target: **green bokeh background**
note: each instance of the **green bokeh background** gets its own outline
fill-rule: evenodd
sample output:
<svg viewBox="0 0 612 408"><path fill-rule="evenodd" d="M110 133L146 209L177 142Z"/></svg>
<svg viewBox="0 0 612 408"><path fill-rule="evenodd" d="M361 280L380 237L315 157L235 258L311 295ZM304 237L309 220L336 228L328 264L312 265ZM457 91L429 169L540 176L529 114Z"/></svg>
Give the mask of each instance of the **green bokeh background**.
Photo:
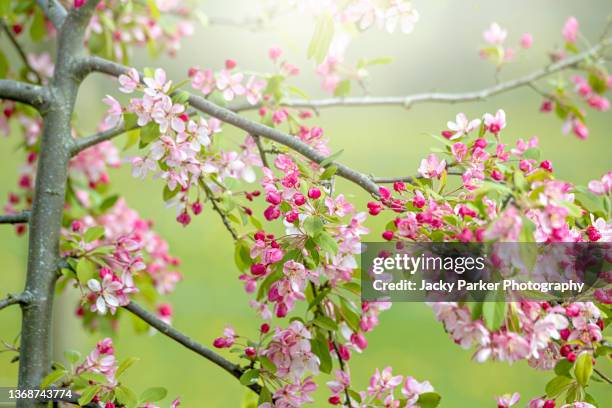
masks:
<svg viewBox="0 0 612 408"><path fill-rule="evenodd" d="M534 33L534 48L522 54L500 74L501 80L513 78L546 64L546 51L561 42L560 29L569 14L578 17L584 37L596 40L612 11L610 0L587 1L551 0L530 1L414 0L422 18L412 35L390 35L373 30L357 38L350 48L348 59L395 56L393 65L373 68L368 92L374 95L400 95L430 91L465 91L494 84L493 67L477 57L483 29L495 20L509 29L509 43L516 44L524 31ZM473 117L504 108L510 124L502 135L506 142L539 135L544 158L552 160L558 177L582 184L612 169L610 134L612 114L589 111L590 140L582 141L561 134L559 119L538 113L540 97L528 89L520 89L480 103L418 105L409 110L398 108L336 108L323 111L316 122L324 128L333 151L345 149L340 160L364 172L380 176L413 174L433 143L427 133L437 133L459 111ZM512 366L499 363L475 364L470 353L453 344L433 317L431 310L423 304L396 304L382 315L380 327L368 336L369 346L366 353L352 356L351 371L357 389L364 389L374 368L393 364L394 372L429 380L443 397L442 407L494 407L494 395L518 390L523 396L521 406L530 398L542 394L551 373L536 372L520 362ZM240 333L254 335L259 324L244 295L233 260L233 245L217 216L208 209L186 229L174 222L174 211L163 207L160 180L140 181L130 178L128 165L111 173L114 191L124 193L129 204L140 211L143 217L154 220L158 232L168 240L173 254L181 258L184 280L169 298L175 309L174 325L207 345L229 321ZM197 27L195 36L185 41L176 58L153 61L143 52L135 53L134 66L163 66L174 79L183 79L189 66L221 68L225 58L234 57L242 68L262 72L271 69L266 57L269 46L280 45L286 50L286 56L303 69L296 83L314 97L323 95L304 52L313 27L310 19L291 17L274 22L269 29L256 32L234 27ZM171 396L181 395L185 407L238 407L245 391L238 382L208 362L162 336L136 335L126 320L114 338L118 357L137 356L141 359L124 378L138 392L156 384L169 388L168 406ZM0 227L0 296L21 290L25 282L26 238L16 238L10 226ZM83 332L73 312L76 297L72 293L56 301L54 349L59 359L63 349L76 349L86 354L99 338ZM114 83L93 75L82 88L77 107L80 124L92 131L100 118L101 100L105 93L119 94ZM0 140L0 198L15 188L18 169L24 159L18 151L19 135ZM254 13L256 1L201 1L199 8L211 16L242 16ZM11 341L18 333L21 318L17 307L0 312L0 339ZM10 353L0 354L0 386L15 386L17 366L10 363ZM363 209L368 196L348 183L339 180L338 191L348 192ZM602 385L594 384L591 391L604 407L612 405L612 394ZM327 405L326 375L320 376L317 407ZM244 135L228 127L221 137L238 144ZM379 237L384 220L371 219L372 239ZM0 41L3 50L10 48L3 37ZM610 365L599 368L612 374Z"/></svg>

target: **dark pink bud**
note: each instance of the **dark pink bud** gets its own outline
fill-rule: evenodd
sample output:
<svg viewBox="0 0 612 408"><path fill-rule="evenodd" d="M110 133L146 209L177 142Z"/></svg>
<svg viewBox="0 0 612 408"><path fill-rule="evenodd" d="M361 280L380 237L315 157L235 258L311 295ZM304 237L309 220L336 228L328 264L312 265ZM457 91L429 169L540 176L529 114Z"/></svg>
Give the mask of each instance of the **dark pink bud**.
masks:
<svg viewBox="0 0 612 408"><path fill-rule="evenodd" d="M264 334L268 333L270 329L270 328L269 324L265 323L260 326L260 332Z"/></svg>
<svg viewBox="0 0 612 408"><path fill-rule="evenodd" d="M385 240L390 241L394 238L394 232L389 230L387 230L383 232L382 236Z"/></svg>
<svg viewBox="0 0 612 408"><path fill-rule="evenodd" d="M406 190L406 186L404 182L398 181L400 182L395 182L393 185L394 190L399 193Z"/></svg>
<svg viewBox="0 0 612 408"><path fill-rule="evenodd" d="M580 313L580 308L578 305L574 304L570 304L565 308L566 314L569 317L577 317Z"/></svg>
<svg viewBox="0 0 612 408"><path fill-rule="evenodd" d="M271 221L276 219L280 217L280 211L276 205L270 205L264 212L264 216L266 220Z"/></svg>
<svg viewBox="0 0 612 408"><path fill-rule="evenodd" d="M244 351L246 356L251 358L256 356L257 353L256 352L255 348L251 347L246 347Z"/></svg>
<svg viewBox="0 0 612 408"><path fill-rule="evenodd" d="M163 317L171 317L173 313L173 311L171 305L167 303L166 303L159 305L158 310L159 315Z"/></svg>
<svg viewBox="0 0 612 408"><path fill-rule="evenodd" d="M296 220L298 219L298 213L294 211L290 211L285 214L285 220L290 223L292 223Z"/></svg>
<svg viewBox="0 0 612 408"><path fill-rule="evenodd" d="M424 196L420 195L415 195L413 198L413 205L417 208L422 208L425 206L426 202Z"/></svg>
<svg viewBox="0 0 612 408"><path fill-rule="evenodd" d="M216 348L222 348L226 347L227 343L226 339L222 337L221 337L214 339L213 344L213 346Z"/></svg>
<svg viewBox="0 0 612 408"><path fill-rule="evenodd" d="M570 352L566 357L569 362L571 363L575 362L577 356L576 355L574 352Z"/></svg>
<svg viewBox="0 0 612 408"><path fill-rule="evenodd" d="M340 345L338 348L338 354L339 354L341 359L345 361L346 361L350 360L351 356L351 354L349 348L344 345Z"/></svg>
<svg viewBox="0 0 612 408"><path fill-rule="evenodd" d="M338 395L334 395L328 398L328 402L332 405L338 405L341 403L341 399Z"/></svg>
<svg viewBox="0 0 612 408"><path fill-rule="evenodd" d="M197 201L192 204L192 211L194 215L199 215L202 211L203 207L201 203L202 202Z"/></svg>
<svg viewBox="0 0 612 408"><path fill-rule="evenodd" d="M251 265L250 269L252 274L256 276L260 276L265 274L266 272L266 266L260 263L256 263L256 264Z"/></svg>
<svg viewBox="0 0 612 408"><path fill-rule="evenodd" d="M74 8L77 9L81 7L85 4L86 0L74 0Z"/></svg>
<svg viewBox="0 0 612 408"><path fill-rule="evenodd" d="M551 162L549 160L545 160L540 163L540 168L541 168L547 171L551 172L553 171L553 167Z"/></svg>
<svg viewBox="0 0 612 408"><path fill-rule="evenodd" d="M561 339L565 341L568 339L571 333L571 332L569 329L565 328L566 329L562 329L559 331Z"/></svg>
<svg viewBox="0 0 612 408"><path fill-rule="evenodd" d="M586 232L591 242L595 242L600 240L602 236L600 232L594 227L593 226L589 226L586 230Z"/></svg>
<svg viewBox="0 0 612 408"><path fill-rule="evenodd" d="M305 196L304 195L300 193L296 193L293 198L294 204L298 206L305 204L306 200Z"/></svg>
<svg viewBox="0 0 612 408"><path fill-rule="evenodd" d="M23 26L20 24L15 24L12 26L12 30L15 35L19 35L23 30Z"/></svg>
<svg viewBox="0 0 612 408"><path fill-rule="evenodd" d="M274 191L271 191L267 193L266 197L266 201L271 204L276 205L280 204L282 200L281 196L278 192Z"/></svg>
<svg viewBox="0 0 612 408"><path fill-rule="evenodd" d="M281 318L285 317L286 316L288 312L288 308L286 304L284 303L278 303L276 309L276 317Z"/></svg>
<svg viewBox="0 0 612 408"><path fill-rule="evenodd" d="M186 226L191 222L191 218L189 214L185 211L178 215L176 219L178 222L184 226Z"/></svg>
<svg viewBox="0 0 612 408"><path fill-rule="evenodd" d="M446 130L445 130L441 132L441 134L444 138L449 139L456 133L454 131Z"/></svg>
<svg viewBox="0 0 612 408"><path fill-rule="evenodd" d="M546 400L543 405L542 408L555 408L556 405L555 400Z"/></svg>
<svg viewBox="0 0 612 408"><path fill-rule="evenodd" d="M483 138L477 138L474 143L474 147L477 147L482 149L486 148L487 144L488 144L486 140Z"/></svg>
<svg viewBox="0 0 612 408"><path fill-rule="evenodd" d="M321 191L317 188L313 187L308 190L308 197L312 199L318 199L321 195Z"/></svg>
<svg viewBox="0 0 612 408"><path fill-rule="evenodd" d="M499 181L503 180L503 173L500 173L502 172L496 169L491 172L491 178L497 181Z"/></svg>
<svg viewBox="0 0 612 408"><path fill-rule="evenodd" d="M378 215L382 210L384 208L377 202L368 202L367 205L368 209L370 214L374 216Z"/></svg>
<svg viewBox="0 0 612 408"><path fill-rule="evenodd" d="M254 239L257 240L265 240L265 232L261 231L259 231L254 234Z"/></svg>
<svg viewBox="0 0 612 408"><path fill-rule="evenodd" d="M382 198L384 199L388 199L391 197L391 193L389 189L386 187L379 187L379 192Z"/></svg>
<svg viewBox="0 0 612 408"><path fill-rule="evenodd" d="M236 61L232 59L227 59L225 62L225 68L229 70L230 70L236 67Z"/></svg>
<svg viewBox="0 0 612 408"><path fill-rule="evenodd" d="M74 220L71 224L71 228L73 232L79 232L81 231L83 227L83 223L82 222L78 220Z"/></svg>
<svg viewBox="0 0 612 408"><path fill-rule="evenodd" d="M368 343L364 335L360 333L353 333L351 336L351 342L355 345L360 349L363 350L367 348L368 344Z"/></svg>
<svg viewBox="0 0 612 408"><path fill-rule="evenodd" d="M546 101L543 101L540 107L540 112L547 113L551 112L553 109L553 102L549 100L544 100Z"/></svg>

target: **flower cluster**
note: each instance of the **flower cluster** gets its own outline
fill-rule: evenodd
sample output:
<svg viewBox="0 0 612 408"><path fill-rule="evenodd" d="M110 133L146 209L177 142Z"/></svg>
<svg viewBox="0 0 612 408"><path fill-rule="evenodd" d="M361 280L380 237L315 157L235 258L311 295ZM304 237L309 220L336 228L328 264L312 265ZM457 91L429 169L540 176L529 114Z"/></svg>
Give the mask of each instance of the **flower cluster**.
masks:
<svg viewBox="0 0 612 408"><path fill-rule="evenodd" d="M496 65L498 69L505 63L512 61L514 58L516 53L515 48L506 46L505 44L508 34L507 30L503 28L497 23L493 22L488 29L483 32L483 37L487 45L479 50L481 58L489 60ZM526 50L532 47L533 43L533 36L529 33L524 33L521 37L519 43L519 47Z"/></svg>
<svg viewBox="0 0 612 408"><path fill-rule="evenodd" d="M181 39L190 36L194 33L193 10L188 2L173 0L158 0L145 2L118 0L106 0L98 5L88 25L85 40L90 52L118 61L127 61L129 57L129 47L147 47L150 52L154 54L165 52L172 56L180 49Z"/></svg>

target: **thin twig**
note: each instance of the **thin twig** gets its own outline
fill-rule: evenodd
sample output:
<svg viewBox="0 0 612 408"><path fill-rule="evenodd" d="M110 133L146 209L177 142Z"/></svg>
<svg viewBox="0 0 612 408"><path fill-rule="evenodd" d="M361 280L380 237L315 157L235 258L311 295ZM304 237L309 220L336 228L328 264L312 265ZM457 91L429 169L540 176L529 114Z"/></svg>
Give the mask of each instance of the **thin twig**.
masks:
<svg viewBox="0 0 612 408"><path fill-rule="evenodd" d="M263 146L259 136L252 136L258 149L261 160L264 167L269 167L266 155L266 152Z"/></svg>
<svg viewBox="0 0 612 408"><path fill-rule="evenodd" d="M217 199L212 192L209 187L204 184L204 190L206 195L211 203L213 207L214 211L218 213L225 227L231 235L235 242L238 240L238 234L232 226L227 216L223 211L218 205L216 201Z"/></svg>
<svg viewBox="0 0 612 408"><path fill-rule="evenodd" d="M575 67L582 62L596 55L612 43L612 38L608 37L586 51L551 64L522 77L479 90L461 93L422 93L405 96L374 96L330 98L311 100L288 98L281 104L288 107L314 109L332 107L356 107L389 106L410 107L415 104L435 102L444 103L455 103L477 101L481 101L495 95L531 84L540 79L563 70ZM258 109L260 104L253 105L246 103L230 106L230 109L236 112Z"/></svg>
<svg viewBox="0 0 612 408"><path fill-rule="evenodd" d="M5 23L4 19L0 19L0 25L9 39L9 40L13 45L15 49L19 55L23 63L28 70L35 75L38 85L42 84L42 79L38 72L33 68L29 62L27 57L23 49L11 31L11 30Z"/></svg>
<svg viewBox="0 0 612 408"><path fill-rule="evenodd" d="M593 368L593 371L603 380L609 384L612 384L612 379L611 379L606 375L596 368Z"/></svg>
<svg viewBox="0 0 612 408"><path fill-rule="evenodd" d="M166 336L172 339L198 354L217 365L236 378L239 379L245 371L240 366L229 361L213 351L207 348L161 320L132 301L123 307L153 327ZM247 387L259 394L261 391L261 386L258 384L252 384Z"/></svg>
<svg viewBox="0 0 612 408"><path fill-rule="evenodd" d="M0 224L17 224L26 223L29 221L30 211L23 211L23 212L16 214L0 215Z"/></svg>

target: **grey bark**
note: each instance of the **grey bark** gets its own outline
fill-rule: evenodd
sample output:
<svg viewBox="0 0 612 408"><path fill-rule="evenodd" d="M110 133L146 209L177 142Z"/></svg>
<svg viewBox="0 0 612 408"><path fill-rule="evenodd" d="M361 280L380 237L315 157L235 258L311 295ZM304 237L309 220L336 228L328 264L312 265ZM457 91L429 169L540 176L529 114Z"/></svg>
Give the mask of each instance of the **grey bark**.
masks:
<svg viewBox="0 0 612 408"><path fill-rule="evenodd" d="M65 18L59 32L59 42L54 75L48 87L48 102L41 111L44 123L33 203L30 219L29 243L26 286L25 291L32 294L31 301L23 306L18 387L22 389L36 388L51 368L51 330L54 289L60 256L59 245L69 161L73 142L71 134L71 120L80 80L75 70L77 59L84 55L83 39L85 28L98 1L91 0L78 9L73 9ZM17 404L18 408L45 407L46 403L20 400ZM53 21L59 22L57 4L50 2L48 6L53 8Z"/></svg>

